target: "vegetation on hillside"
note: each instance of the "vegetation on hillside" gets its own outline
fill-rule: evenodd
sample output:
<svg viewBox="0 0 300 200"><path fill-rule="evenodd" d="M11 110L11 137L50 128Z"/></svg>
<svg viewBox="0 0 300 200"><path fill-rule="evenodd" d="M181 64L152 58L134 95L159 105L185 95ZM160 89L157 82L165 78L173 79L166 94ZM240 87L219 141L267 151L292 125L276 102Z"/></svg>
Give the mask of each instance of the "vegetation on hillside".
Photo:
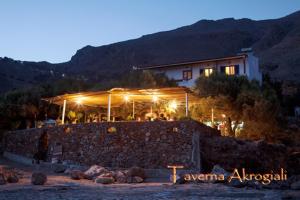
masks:
<svg viewBox="0 0 300 200"><path fill-rule="evenodd" d="M59 115L59 107L54 105L49 105L47 102L41 101L41 98L54 96L69 93L92 90L106 90L115 87L147 88L176 86L175 82L167 79L164 75L154 74L147 71L144 72L140 71L133 71L122 76L124 77L117 76L116 79L109 82L105 81L98 83L91 83L76 79L66 78L56 81L57 82L46 83L25 89L14 90L0 96L0 130L22 129L27 128L34 127L34 121L44 120L48 118L57 119Z"/></svg>
<svg viewBox="0 0 300 200"><path fill-rule="evenodd" d="M284 129L286 129L285 112L283 112L284 102L289 101L296 101L292 98L286 99L279 95L278 87L266 80L261 86L255 81L249 81L246 77L226 76L219 74L214 74L209 77L200 77L196 82L195 91L201 98L200 102L190 108L190 114L193 119L203 122L211 122L212 118L212 111L214 122L212 125L216 128L223 128L222 135L256 140L261 139L265 139L269 141L290 143L292 139ZM78 79L70 78L65 78L50 83L46 83L25 89L11 91L0 97L0 130L24 129L25 128L34 127L34 121L42 121L46 119L58 119L61 113L58 106L52 105L40 100L41 98L54 96L68 93L92 90L106 90L115 87L142 88L169 87L176 86L175 82L168 79L165 75L159 74L154 74L148 71L141 71L137 70L124 74L108 81L104 79L102 82L92 83ZM184 109L179 109L176 115L180 116L184 116ZM67 118L74 118L74 113L67 113Z"/></svg>
<svg viewBox="0 0 300 200"><path fill-rule="evenodd" d="M280 112L280 104L275 91L271 87L270 85L265 83L260 87L259 83L255 81L250 81L245 77L227 76L220 74L214 74L209 77L201 77L197 80L195 90L202 98L199 105L195 106L193 109L193 113L194 117L204 120L210 120L211 116L204 115L201 113L212 113L211 109L213 109L215 121L223 121L226 128L225 135L239 137L250 139L262 139L273 140L280 127L278 120Z"/></svg>

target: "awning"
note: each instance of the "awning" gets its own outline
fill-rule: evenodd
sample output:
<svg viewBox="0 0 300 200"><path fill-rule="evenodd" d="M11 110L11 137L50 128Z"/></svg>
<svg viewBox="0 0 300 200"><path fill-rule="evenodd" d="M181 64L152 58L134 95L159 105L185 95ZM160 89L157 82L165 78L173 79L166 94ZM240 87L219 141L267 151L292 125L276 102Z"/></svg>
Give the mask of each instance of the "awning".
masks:
<svg viewBox="0 0 300 200"><path fill-rule="evenodd" d="M122 105L127 101L133 101L137 103L144 103L156 101L175 101L179 104L186 105L186 96L188 95L189 104L195 103L199 98L189 89L185 87L172 87L168 88L142 89L115 88L105 91L99 91L83 92L70 94L66 94L54 97L46 98L42 99L52 104L63 105L65 100L69 103L67 104L75 106L79 104L82 105L94 107L107 107L109 95L111 99L111 107L118 107Z"/></svg>

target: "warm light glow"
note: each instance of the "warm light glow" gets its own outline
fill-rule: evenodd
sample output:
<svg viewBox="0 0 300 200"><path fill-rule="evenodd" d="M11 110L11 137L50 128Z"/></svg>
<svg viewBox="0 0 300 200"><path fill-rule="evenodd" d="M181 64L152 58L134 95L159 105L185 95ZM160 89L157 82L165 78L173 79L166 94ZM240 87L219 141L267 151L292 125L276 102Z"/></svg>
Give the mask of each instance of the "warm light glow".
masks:
<svg viewBox="0 0 300 200"><path fill-rule="evenodd" d="M125 94L124 99L127 103L129 101L129 97L130 96L126 95Z"/></svg>
<svg viewBox="0 0 300 200"><path fill-rule="evenodd" d="M227 75L234 75L235 73L235 67L233 66L227 66L225 69L226 76Z"/></svg>
<svg viewBox="0 0 300 200"><path fill-rule="evenodd" d="M83 100L84 100L84 97L79 97L75 100L76 104L81 105Z"/></svg>
<svg viewBox="0 0 300 200"><path fill-rule="evenodd" d="M169 102L166 108L168 112L175 113L177 109L178 105L176 101L174 100L170 102Z"/></svg>
<svg viewBox="0 0 300 200"><path fill-rule="evenodd" d="M157 96L153 96L152 98L153 102L157 102L158 101L158 97Z"/></svg>
<svg viewBox="0 0 300 200"><path fill-rule="evenodd" d="M174 99L174 101L170 102L170 108L174 109L175 111L177 108L177 103Z"/></svg>
<svg viewBox="0 0 300 200"><path fill-rule="evenodd" d="M204 73L205 77L209 77L213 72L213 69L211 68L206 68L205 70L204 68Z"/></svg>

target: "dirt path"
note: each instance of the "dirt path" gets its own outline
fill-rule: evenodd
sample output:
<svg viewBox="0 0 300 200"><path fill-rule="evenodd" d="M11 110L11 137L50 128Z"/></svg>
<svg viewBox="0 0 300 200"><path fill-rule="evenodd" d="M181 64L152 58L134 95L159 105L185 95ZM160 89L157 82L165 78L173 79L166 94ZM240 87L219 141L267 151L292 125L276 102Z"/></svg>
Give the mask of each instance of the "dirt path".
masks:
<svg viewBox="0 0 300 200"><path fill-rule="evenodd" d="M146 200L155 199L270 199L274 200L283 198L296 199L300 197L299 192L291 191L265 190L258 190L243 188L241 189L229 187L221 184L196 184L174 185L167 183L161 183L157 182L137 184L117 184L107 185L97 184L92 181L84 180L76 181L71 179L65 175L58 175L53 173L48 169L38 169L48 174L48 181L46 185L42 186L35 186L31 185L30 180L31 174L36 168L32 166L27 166L15 163L2 158L0 158L0 165L6 165L18 169L23 175L23 177L19 183L2 185L0 187L0 200L13 200L18 199L27 200L36 200L40 199L47 200L70 199L74 200L81 199L87 200L106 199L131 199L129 200L142 199Z"/></svg>

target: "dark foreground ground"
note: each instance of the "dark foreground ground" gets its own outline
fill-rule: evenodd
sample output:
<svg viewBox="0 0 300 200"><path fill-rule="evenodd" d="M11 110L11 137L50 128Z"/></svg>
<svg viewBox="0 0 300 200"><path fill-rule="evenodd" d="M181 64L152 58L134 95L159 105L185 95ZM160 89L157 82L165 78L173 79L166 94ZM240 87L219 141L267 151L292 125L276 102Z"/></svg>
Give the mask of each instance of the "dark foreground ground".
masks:
<svg viewBox="0 0 300 200"><path fill-rule="evenodd" d="M141 199L145 200L156 199L270 199L274 200L279 199L300 199L300 191L283 190L268 190L266 189L258 190L247 188L236 188L230 187L220 184L196 184L174 185L167 183L156 182L136 184L117 184L107 185L97 184L91 181L85 180L80 180L78 181L72 180L66 175L58 175L53 173L48 169L38 169L48 174L48 181L46 185L42 186L33 186L30 182L31 173L38 168L31 166L27 166L15 163L2 158L0 158L0 165L4 165L16 168L23 176L18 183L2 185L0 185L0 200L13 200L18 199L27 200L36 200L40 199L47 200L72 199L73 200L82 199L86 200L109 199L128 199L132 200Z"/></svg>

